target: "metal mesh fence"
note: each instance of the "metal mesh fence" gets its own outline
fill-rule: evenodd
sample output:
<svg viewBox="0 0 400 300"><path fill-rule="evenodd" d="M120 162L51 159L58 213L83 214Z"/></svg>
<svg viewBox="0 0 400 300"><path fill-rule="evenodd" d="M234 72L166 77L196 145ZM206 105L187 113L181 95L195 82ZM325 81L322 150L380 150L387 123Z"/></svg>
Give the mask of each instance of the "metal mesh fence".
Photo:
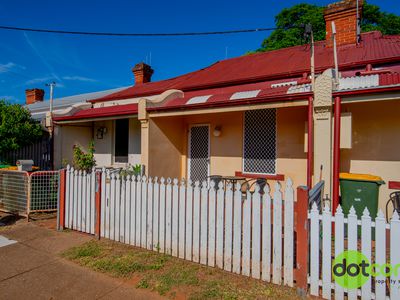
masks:
<svg viewBox="0 0 400 300"><path fill-rule="evenodd" d="M0 170L0 211L10 212L24 216L28 216L32 212L56 211L58 202L59 176L59 171L45 171L35 172L29 175L28 172L20 171Z"/></svg>
<svg viewBox="0 0 400 300"><path fill-rule="evenodd" d="M30 201L30 212L44 211L48 211L57 210L58 189L59 181L59 175L58 171L45 171L41 172L36 172L31 174L30 181L31 186Z"/></svg>
<svg viewBox="0 0 400 300"><path fill-rule="evenodd" d="M29 195L29 176L27 172L17 171L0 171L0 210L8 212L16 213L22 215L28 215L27 206Z"/></svg>

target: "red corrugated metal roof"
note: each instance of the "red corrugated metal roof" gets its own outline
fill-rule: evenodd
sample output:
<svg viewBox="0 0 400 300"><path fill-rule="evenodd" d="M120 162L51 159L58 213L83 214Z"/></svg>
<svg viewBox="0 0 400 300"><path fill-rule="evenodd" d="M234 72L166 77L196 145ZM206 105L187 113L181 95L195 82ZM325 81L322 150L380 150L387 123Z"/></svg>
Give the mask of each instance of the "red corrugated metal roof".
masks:
<svg viewBox="0 0 400 300"><path fill-rule="evenodd" d="M379 79L379 84L383 86L388 85L400 84L400 74L398 73L388 73L386 74L380 74Z"/></svg>
<svg viewBox="0 0 400 300"><path fill-rule="evenodd" d="M204 107L243 105L244 102L249 103L254 103L262 101L270 101L270 97L276 98L279 97L283 97L292 98L293 94L287 94L290 86L286 85L283 86L271 87L271 84L276 84L276 81L264 81L255 83L238 85L227 87L191 91L185 92L183 98L175 98L165 102L154 104L148 108L149 111L153 111L169 109L192 109ZM195 98L199 98L204 97L200 102L191 103L190 101ZM301 84L305 81L303 78L293 79ZM239 97L236 93L242 93ZM306 97L305 93L302 97ZM280 83L283 83L281 79Z"/></svg>
<svg viewBox="0 0 400 300"><path fill-rule="evenodd" d="M105 107L94 108L86 109L79 111L73 115L69 116L54 117L54 121L64 121L90 119L97 119L107 117L121 116L128 115L132 115L137 114L138 110L138 104L127 104L125 105L116 105Z"/></svg>
<svg viewBox="0 0 400 300"><path fill-rule="evenodd" d="M158 94L170 89L177 89L186 91L233 85L287 77L299 76L304 72L309 72L310 66L310 51L307 45L298 46L244 56L220 61L206 68L171 79L134 86L119 92L94 100L99 101L116 100ZM362 42L358 45L345 45L338 48L338 53L340 69L345 70L359 68L369 63L375 64L396 61L400 61L400 35L394 36L384 36L379 32L362 33ZM333 66L333 48L326 48L326 41L316 42L315 51L316 70L321 71Z"/></svg>

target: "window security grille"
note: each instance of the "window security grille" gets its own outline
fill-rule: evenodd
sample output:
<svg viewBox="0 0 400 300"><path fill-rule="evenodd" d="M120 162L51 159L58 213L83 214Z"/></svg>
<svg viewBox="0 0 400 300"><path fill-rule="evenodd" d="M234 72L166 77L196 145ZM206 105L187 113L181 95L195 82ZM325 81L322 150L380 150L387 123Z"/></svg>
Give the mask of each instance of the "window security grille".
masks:
<svg viewBox="0 0 400 300"><path fill-rule="evenodd" d="M209 149L209 126L194 126L190 128L190 179L194 182L198 180L199 182L206 180L208 176Z"/></svg>
<svg viewBox="0 0 400 300"><path fill-rule="evenodd" d="M253 110L245 112L244 127L244 154L243 171L249 173L276 174L276 109L264 109L262 110Z"/></svg>

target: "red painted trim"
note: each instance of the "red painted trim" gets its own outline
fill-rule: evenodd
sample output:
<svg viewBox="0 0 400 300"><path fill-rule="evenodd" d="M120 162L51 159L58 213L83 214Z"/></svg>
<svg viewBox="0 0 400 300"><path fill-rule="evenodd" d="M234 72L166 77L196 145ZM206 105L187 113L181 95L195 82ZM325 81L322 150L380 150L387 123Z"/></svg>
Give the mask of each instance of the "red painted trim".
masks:
<svg viewBox="0 0 400 300"><path fill-rule="evenodd" d="M62 230L64 229L65 225L65 198L66 182L65 177L66 179L66 171L67 170L63 169L61 170L60 171L60 183L59 181L60 187L60 192L59 199L60 197L59 208L59 229Z"/></svg>
<svg viewBox="0 0 400 300"><path fill-rule="evenodd" d="M296 243L296 262L295 275L296 285L298 289L302 290L305 296L307 291L308 286L307 282L308 266L308 255L309 251L308 234L308 191L306 187L297 187L297 200L295 203L295 221Z"/></svg>
<svg viewBox="0 0 400 300"><path fill-rule="evenodd" d="M285 175L281 174L272 175L262 174L258 174L244 173L240 171L236 171L234 176L243 177L256 179L260 178L264 178L270 180L284 181L285 177Z"/></svg>
<svg viewBox="0 0 400 300"><path fill-rule="evenodd" d="M370 75L374 75L390 73L393 72L389 69L379 69L381 70L376 70L362 71L356 72L356 75L363 75L361 76Z"/></svg>
<svg viewBox="0 0 400 300"><path fill-rule="evenodd" d="M100 239L100 235L101 213L101 174L100 172L96 172L96 182L95 201L95 236L99 239Z"/></svg>
<svg viewBox="0 0 400 300"><path fill-rule="evenodd" d="M216 102L213 102L201 104L185 105L173 106L155 107L151 107L147 108L147 112L162 111L168 111L173 110L177 111L197 109L202 109L220 107L231 107L236 106L251 105L265 103L269 103L287 101L306 100L308 96L312 95L312 93L299 93L295 94L288 94L262 97L242 99L240 100L232 100Z"/></svg>
<svg viewBox="0 0 400 300"><path fill-rule="evenodd" d="M336 213L336 209L339 204L339 184L340 162L340 135L341 113L341 97L335 97L334 108L334 133L333 156L333 190L332 194L333 204L332 211Z"/></svg>
<svg viewBox="0 0 400 300"><path fill-rule="evenodd" d="M308 104L308 127L307 154L307 185L308 189L311 189L312 187L313 164L313 97L309 95Z"/></svg>
<svg viewBox="0 0 400 300"><path fill-rule="evenodd" d="M137 115L138 112L136 108L136 110L129 110L113 112L101 113L95 113L92 115L78 115L66 116L54 117L53 119L55 122L60 121L78 120L91 119L95 119L105 117L123 116L128 115Z"/></svg>
<svg viewBox="0 0 400 300"><path fill-rule="evenodd" d="M388 184L388 188L391 189L400 190L400 181L389 181Z"/></svg>

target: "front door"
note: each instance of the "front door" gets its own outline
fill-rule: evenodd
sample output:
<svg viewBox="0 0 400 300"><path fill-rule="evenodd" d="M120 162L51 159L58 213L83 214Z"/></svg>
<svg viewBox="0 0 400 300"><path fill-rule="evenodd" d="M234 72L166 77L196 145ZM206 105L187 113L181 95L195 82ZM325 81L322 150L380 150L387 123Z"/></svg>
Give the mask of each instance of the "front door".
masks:
<svg viewBox="0 0 400 300"><path fill-rule="evenodd" d="M189 130L189 135L188 172L188 176L193 182L197 181L197 180L201 182L208 179L207 178L209 175L209 154L209 125L192 125Z"/></svg>

